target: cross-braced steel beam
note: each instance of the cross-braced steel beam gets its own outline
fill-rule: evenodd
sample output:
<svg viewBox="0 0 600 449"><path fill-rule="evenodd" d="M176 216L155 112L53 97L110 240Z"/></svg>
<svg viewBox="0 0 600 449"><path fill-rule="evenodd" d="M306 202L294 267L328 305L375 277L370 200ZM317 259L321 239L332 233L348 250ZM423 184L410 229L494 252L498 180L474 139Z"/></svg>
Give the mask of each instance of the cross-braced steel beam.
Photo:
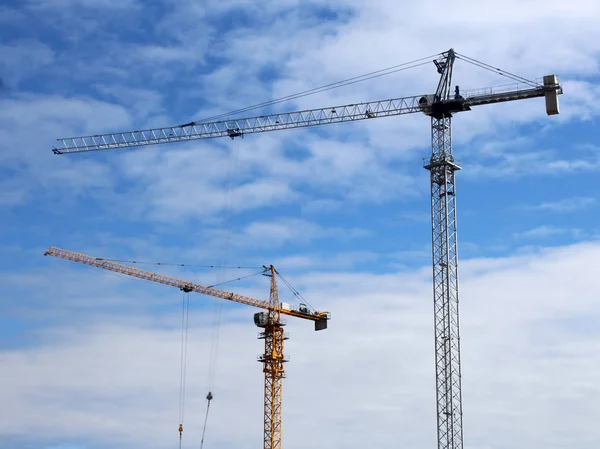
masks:
<svg viewBox="0 0 600 449"><path fill-rule="evenodd" d="M435 343L437 413L438 433L438 449L463 449L462 426L462 412L458 291L458 270L455 172L461 168L454 163L452 154L451 131L451 117L436 118L431 118L432 135L432 157L425 166L430 172L431 190L433 282Z"/></svg>
<svg viewBox="0 0 600 449"><path fill-rule="evenodd" d="M282 443L282 381L285 376L284 364L287 360L284 355L284 341L287 337L282 329L284 324L281 320L280 307L274 269L271 265L270 308L267 313L267 322L259 338L265 338L265 353L259 357L259 361L263 363L264 381L264 449L281 449Z"/></svg>

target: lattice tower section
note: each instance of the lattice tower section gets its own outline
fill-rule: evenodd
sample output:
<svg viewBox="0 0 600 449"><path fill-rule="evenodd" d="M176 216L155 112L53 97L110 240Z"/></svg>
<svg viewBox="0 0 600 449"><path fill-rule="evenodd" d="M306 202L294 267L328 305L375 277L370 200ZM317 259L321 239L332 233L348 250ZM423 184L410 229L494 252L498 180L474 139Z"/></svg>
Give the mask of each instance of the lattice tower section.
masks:
<svg viewBox="0 0 600 449"><path fill-rule="evenodd" d="M461 378L460 355L457 240L456 205L455 172L461 168L453 162L451 136L451 117L432 118L432 155L430 160L425 166L430 172L431 189L433 288L435 340L436 384L438 435L438 449L463 449Z"/></svg>
<svg viewBox="0 0 600 449"><path fill-rule="evenodd" d="M284 365L286 361L284 355L284 340L287 338L283 330L283 325L281 318L277 287L275 279L275 273L272 268L271 275L270 300L271 307L268 311L268 323L265 327L264 335L265 345L265 352L259 359L263 364L263 370L265 375L264 394L264 449L281 449L282 443L282 380L285 376Z"/></svg>

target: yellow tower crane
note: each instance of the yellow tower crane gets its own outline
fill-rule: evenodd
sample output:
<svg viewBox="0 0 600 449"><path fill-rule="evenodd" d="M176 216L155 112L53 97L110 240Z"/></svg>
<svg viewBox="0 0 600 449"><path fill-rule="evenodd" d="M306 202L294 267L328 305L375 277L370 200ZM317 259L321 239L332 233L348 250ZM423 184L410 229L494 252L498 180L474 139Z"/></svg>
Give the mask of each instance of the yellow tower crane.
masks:
<svg viewBox="0 0 600 449"><path fill-rule="evenodd" d="M264 449L281 449L282 433L282 380L285 374L284 367L286 360L284 353L284 341L287 337L283 330L284 323L281 319L281 314L314 321L316 331L327 329L327 322L330 318L330 313L311 310L306 304L301 304L297 307L292 307L279 301L276 279L277 272L273 266L265 267L264 274L270 277L270 293L268 301L256 299L156 273L147 271L113 262L107 260L62 249L51 246L43 255L52 256L95 267L178 288L185 292L195 292L244 304L264 309L267 311L254 314L254 321L256 325L265 330L259 334L259 338L265 340L265 347L264 354L257 359L263 363L264 381Z"/></svg>

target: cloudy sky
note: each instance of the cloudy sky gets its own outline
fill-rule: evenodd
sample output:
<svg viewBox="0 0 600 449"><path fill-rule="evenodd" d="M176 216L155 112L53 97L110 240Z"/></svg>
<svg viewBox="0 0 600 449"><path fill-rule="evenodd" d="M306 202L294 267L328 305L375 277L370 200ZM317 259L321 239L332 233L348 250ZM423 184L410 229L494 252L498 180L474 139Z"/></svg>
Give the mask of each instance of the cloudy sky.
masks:
<svg viewBox="0 0 600 449"><path fill-rule="evenodd" d="M2 226L0 237L0 449L154 449L179 447L182 293L175 289L42 256L50 245L110 259L187 264L138 266L210 285L254 274L258 269L207 269L207 265L256 267L271 263L315 308L332 312L328 331L314 333L311 323L288 319L287 376L284 382L284 447L294 449L318 445L330 448L436 447L436 427L428 173L421 165L430 150L429 118L417 114L342 125L116 151L57 156L50 152L57 138L176 125L257 104L453 49L457 52L530 79L556 73L564 88L559 116L546 117L542 99L479 107L454 119L454 153L464 169L457 174L465 447L473 449L561 448L596 449L599 440L600 300L600 205L596 180L600 170L599 118L600 114L600 2L589 0L440 1L401 2L374 0L252 2L245 0L5 0L0 7L0 202ZM182 448L199 447L208 389L214 393L204 448L262 447L262 371L255 358L263 350L248 307L221 302L191 294ZM432 93L438 77L433 63L256 111L297 110ZM453 82L466 90L506 84L508 79L457 60ZM268 279L258 275L222 287L259 298L268 298ZM296 303L293 293L281 283L281 299Z"/></svg>

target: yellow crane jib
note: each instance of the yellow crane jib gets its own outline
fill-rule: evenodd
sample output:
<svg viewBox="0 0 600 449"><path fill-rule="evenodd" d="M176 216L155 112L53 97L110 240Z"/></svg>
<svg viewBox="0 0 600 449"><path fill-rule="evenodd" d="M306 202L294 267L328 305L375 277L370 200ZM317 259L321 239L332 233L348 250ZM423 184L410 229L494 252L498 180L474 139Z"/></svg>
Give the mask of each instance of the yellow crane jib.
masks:
<svg viewBox="0 0 600 449"><path fill-rule="evenodd" d="M185 292L195 292L236 302L268 310L276 307L281 314L306 319L315 322L315 331L327 329L327 322L331 317L330 312L316 311L311 310L304 304L294 306L284 303L279 303L272 305L269 301L256 299L246 296L183 280L110 261L105 259L87 255L52 246L50 246L43 256L51 256L127 275L178 288Z"/></svg>
<svg viewBox="0 0 600 449"><path fill-rule="evenodd" d="M278 291L276 283L276 270L272 265L266 268L263 274L271 278L269 301L261 300L199 284L148 271L99 258L51 246L43 256L51 256L95 267L178 288L185 292L196 292L264 309L266 311L255 313L254 318L255 324L264 330L259 335L259 339L264 339L264 353L257 358L263 364L264 382L264 449L281 449L282 431L282 380L285 376L284 363L289 360L284 354L284 341L290 337L282 330L285 323L281 318L281 314L314 321L316 331L327 329L327 322L330 318L330 312L314 311L305 303L295 306L279 302ZM207 396L207 414L213 396L210 391ZM179 424L180 442L183 431L183 424Z"/></svg>

